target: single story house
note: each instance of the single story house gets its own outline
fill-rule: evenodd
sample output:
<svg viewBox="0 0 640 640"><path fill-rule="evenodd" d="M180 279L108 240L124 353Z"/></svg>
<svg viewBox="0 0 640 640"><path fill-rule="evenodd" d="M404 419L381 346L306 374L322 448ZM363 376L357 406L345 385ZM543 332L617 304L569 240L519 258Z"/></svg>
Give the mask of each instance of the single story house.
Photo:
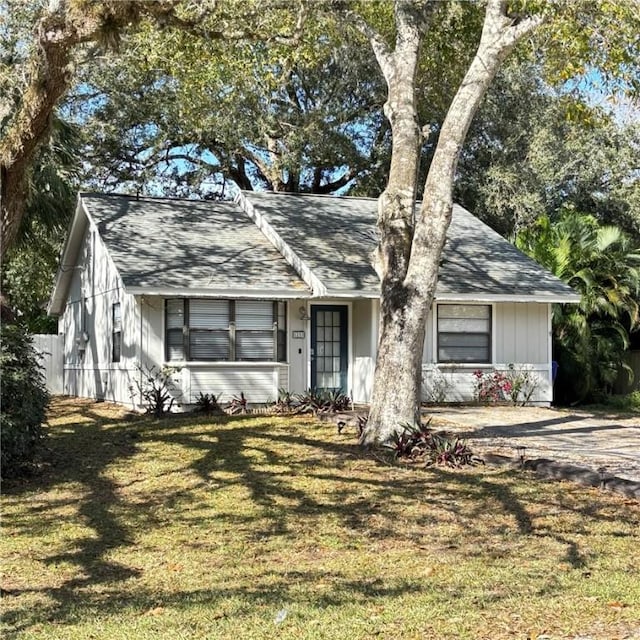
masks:
<svg viewBox="0 0 640 640"><path fill-rule="evenodd" d="M251 404L275 401L281 388L297 394L309 388L340 388L358 403L370 400L377 346L379 315L379 280L368 258L376 243L377 200L364 198L241 192L234 202L144 198L81 192L63 253L48 312L60 318L59 330L64 336L64 393L139 405L140 366L175 367L173 382L178 406L194 405L200 393L221 394L224 402L243 392ZM511 366L528 371L537 381L532 401L543 405L552 401L551 303L578 301L580 296L468 212L456 204L443 256L436 298L428 316L423 357L424 400L465 401L473 399L474 371L506 370Z"/></svg>

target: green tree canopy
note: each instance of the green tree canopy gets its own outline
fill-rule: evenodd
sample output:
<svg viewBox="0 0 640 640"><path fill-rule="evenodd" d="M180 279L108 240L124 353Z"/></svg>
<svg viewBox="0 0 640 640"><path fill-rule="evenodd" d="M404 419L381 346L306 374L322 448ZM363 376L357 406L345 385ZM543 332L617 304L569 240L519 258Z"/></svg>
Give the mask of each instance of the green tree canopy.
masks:
<svg viewBox="0 0 640 640"><path fill-rule="evenodd" d="M618 120L616 111L587 104L587 96L567 94L566 88L555 90L544 82L538 66L518 61L502 70L480 109L462 153L456 186L456 198L507 237L513 237L518 231L529 227L541 216L555 217L562 209L571 206L580 211L591 213L604 223L619 225L632 234L640 234L640 176L637 171L640 149L640 122L625 123Z"/></svg>
<svg viewBox="0 0 640 640"><path fill-rule="evenodd" d="M593 216L581 214L572 209L565 209L554 223L547 217L540 218L532 228L521 232L517 238L516 245L574 288L581 294L580 305L554 305L553 329L554 343L554 356L560 364L555 397L566 403L598 398L596 395L610 392L622 365L622 355L628 346L630 332L640 328L640 245L617 227L599 224Z"/></svg>

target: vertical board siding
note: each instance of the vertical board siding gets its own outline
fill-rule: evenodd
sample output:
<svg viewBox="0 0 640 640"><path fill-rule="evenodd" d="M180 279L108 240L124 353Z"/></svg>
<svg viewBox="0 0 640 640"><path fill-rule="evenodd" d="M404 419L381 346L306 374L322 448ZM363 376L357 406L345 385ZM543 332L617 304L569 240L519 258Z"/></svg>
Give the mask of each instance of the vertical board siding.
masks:
<svg viewBox="0 0 640 640"><path fill-rule="evenodd" d="M548 357L548 304L542 303L501 303L496 306L496 361L503 363L521 363L546 364Z"/></svg>
<svg viewBox="0 0 640 640"><path fill-rule="evenodd" d="M42 372L44 376L47 390L52 394L60 394L64 393L64 335L46 334L37 334L33 336L33 345L38 355L38 360L42 368Z"/></svg>
<svg viewBox="0 0 640 640"><path fill-rule="evenodd" d="M459 402L464 403L473 402L476 380L473 374L476 368L490 375L494 371L500 371L510 375L508 363L479 367L475 368L448 366L423 365L422 401L432 403ZM515 369L516 373L522 369L532 374L536 380L536 388L530 399L529 404L549 405L552 401L552 388L549 382L549 369L548 365L530 364L518 364Z"/></svg>

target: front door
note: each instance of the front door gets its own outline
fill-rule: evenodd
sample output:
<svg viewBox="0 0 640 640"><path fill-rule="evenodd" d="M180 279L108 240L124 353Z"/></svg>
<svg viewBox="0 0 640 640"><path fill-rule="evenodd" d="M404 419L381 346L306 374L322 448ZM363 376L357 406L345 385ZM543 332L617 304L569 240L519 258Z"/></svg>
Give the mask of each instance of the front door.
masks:
<svg viewBox="0 0 640 640"><path fill-rule="evenodd" d="M311 385L313 389L339 390L343 393L347 393L348 346L348 307L344 305L311 305Z"/></svg>

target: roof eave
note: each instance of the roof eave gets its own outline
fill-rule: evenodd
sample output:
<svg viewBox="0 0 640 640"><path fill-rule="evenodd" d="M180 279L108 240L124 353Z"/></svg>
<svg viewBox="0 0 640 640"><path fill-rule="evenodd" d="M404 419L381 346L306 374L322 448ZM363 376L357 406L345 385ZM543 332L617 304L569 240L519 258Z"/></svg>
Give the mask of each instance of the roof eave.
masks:
<svg viewBox="0 0 640 640"><path fill-rule="evenodd" d="M60 316L64 311L68 290L73 271L76 266L78 254L89 220L88 215L82 201L82 193L78 196L75 210L60 257L54 285L46 310L49 316Z"/></svg>
<svg viewBox="0 0 640 640"><path fill-rule="evenodd" d="M445 293L436 293L434 299L439 302L447 302L452 301L459 302L501 302L522 303L526 302L531 303L579 303L581 299L580 295L573 293L559 293L509 294L460 293L451 292Z"/></svg>
<svg viewBox="0 0 640 640"><path fill-rule="evenodd" d="M312 293L307 290L269 288L268 290L260 289L250 289L218 288L204 287L200 288L194 287L135 286L128 285L126 288L128 293L137 296L179 297L194 297L228 299L240 299L244 298L253 299L298 299L311 297Z"/></svg>

